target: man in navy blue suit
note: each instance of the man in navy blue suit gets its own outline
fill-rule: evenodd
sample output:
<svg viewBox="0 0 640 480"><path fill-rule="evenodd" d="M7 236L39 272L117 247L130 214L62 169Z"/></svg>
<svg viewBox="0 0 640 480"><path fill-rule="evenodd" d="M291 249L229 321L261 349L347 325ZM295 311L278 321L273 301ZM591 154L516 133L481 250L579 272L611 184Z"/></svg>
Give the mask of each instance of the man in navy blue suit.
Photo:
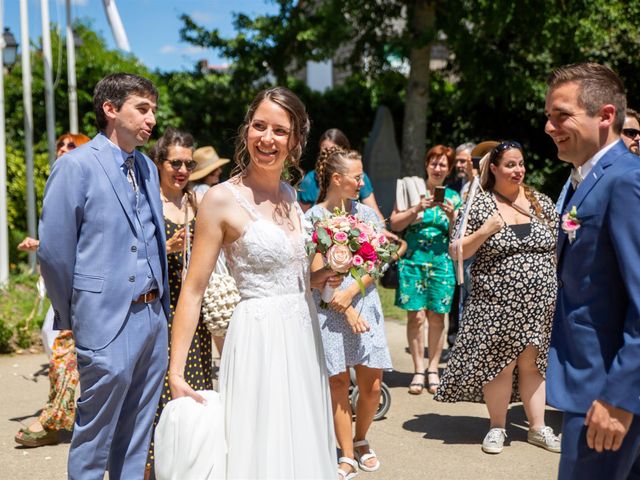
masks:
<svg viewBox="0 0 640 480"><path fill-rule="evenodd" d="M547 375L547 395L548 403L564 412L559 479L640 479L640 280L640 224L637 213L640 206L640 163L620 139L626 107L625 91L622 82L612 70L599 64L584 63L560 67L549 76L545 110L547 118L545 129L557 146L559 158L574 165L571 184L561 207L563 219L558 241L558 298L552 334Z"/></svg>
<svg viewBox="0 0 640 480"><path fill-rule="evenodd" d="M143 478L152 424L167 365L167 334L168 294L164 228L157 167L136 149L147 142L155 125L157 90L149 80L132 74L116 73L103 78L94 89L94 110L101 133L88 143L61 157L55 164L46 186L39 229L40 245L38 252L42 273L56 316L56 329L71 329L75 338L81 390L68 462L69 479L102 480L108 468L110 480Z"/></svg>

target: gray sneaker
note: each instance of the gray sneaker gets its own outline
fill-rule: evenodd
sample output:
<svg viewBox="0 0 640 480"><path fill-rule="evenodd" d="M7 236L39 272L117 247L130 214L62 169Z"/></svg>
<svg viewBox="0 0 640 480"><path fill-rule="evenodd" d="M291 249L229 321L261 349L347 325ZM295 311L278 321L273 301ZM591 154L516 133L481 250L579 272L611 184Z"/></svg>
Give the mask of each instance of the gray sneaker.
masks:
<svg viewBox="0 0 640 480"><path fill-rule="evenodd" d="M527 437L528 443L538 446L552 452L559 453L561 452L561 441L554 433L551 427L545 426L538 430L530 429L529 428Z"/></svg>
<svg viewBox="0 0 640 480"><path fill-rule="evenodd" d="M503 449L504 443L507 436L506 434L506 430L502 428L491 428L484 438L482 445L482 449L485 453L496 454L501 453Z"/></svg>

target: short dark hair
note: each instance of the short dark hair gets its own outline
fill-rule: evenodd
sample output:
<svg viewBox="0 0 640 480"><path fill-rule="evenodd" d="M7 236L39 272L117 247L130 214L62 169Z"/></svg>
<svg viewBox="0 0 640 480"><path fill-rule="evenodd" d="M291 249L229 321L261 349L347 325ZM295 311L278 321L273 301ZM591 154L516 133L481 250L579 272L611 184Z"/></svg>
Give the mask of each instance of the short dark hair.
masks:
<svg viewBox="0 0 640 480"><path fill-rule="evenodd" d="M337 128L332 128L327 130L320 136L319 143L320 144L327 140L331 142L337 146L345 150L349 150L351 148L350 143L346 135L342 131Z"/></svg>
<svg viewBox="0 0 640 480"><path fill-rule="evenodd" d="M635 118L640 124L640 114L635 110L631 108L627 108L626 111L625 116L628 117Z"/></svg>
<svg viewBox="0 0 640 480"><path fill-rule="evenodd" d="M615 119L613 125L613 130L616 134L620 134L625 119L626 103L626 96L624 86L618 75L609 67L596 63L579 63L562 66L553 71L546 81L550 91L566 83L574 82L579 85L578 104L585 109L589 116L595 116L603 105L612 104L616 108Z"/></svg>
<svg viewBox="0 0 640 480"><path fill-rule="evenodd" d="M97 83L94 89L93 102L94 112L96 116L96 122L99 129L104 130L108 124L107 119L103 109L103 104L110 101L118 111L130 95L138 95L146 97L152 97L156 102L158 97L158 91L151 81L143 77L134 74L126 73L115 73L106 76Z"/></svg>

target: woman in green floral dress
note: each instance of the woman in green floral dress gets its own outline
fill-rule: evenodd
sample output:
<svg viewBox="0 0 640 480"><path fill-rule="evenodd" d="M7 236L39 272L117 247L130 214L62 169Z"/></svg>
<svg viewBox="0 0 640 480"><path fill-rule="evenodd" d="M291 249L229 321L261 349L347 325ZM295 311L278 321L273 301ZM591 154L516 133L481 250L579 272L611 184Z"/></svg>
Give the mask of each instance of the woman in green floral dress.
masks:
<svg viewBox="0 0 640 480"><path fill-rule="evenodd" d="M421 198L419 203L401 211L396 206L390 218L392 229L396 231L405 230L404 237L408 244L407 252L398 264L399 286L396 292L396 306L408 311L407 336L414 365L414 374L408 393L421 394L426 382L430 394L435 392L439 383L438 367L443 346L444 315L450 311L455 284L454 266L448 253L449 231L461 202L459 195L451 189L446 189L443 202L433 201L436 188L441 186L454 165L453 149L438 145L428 150L425 161L427 195ZM424 366L424 321L428 322L428 365L425 373Z"/></svg>

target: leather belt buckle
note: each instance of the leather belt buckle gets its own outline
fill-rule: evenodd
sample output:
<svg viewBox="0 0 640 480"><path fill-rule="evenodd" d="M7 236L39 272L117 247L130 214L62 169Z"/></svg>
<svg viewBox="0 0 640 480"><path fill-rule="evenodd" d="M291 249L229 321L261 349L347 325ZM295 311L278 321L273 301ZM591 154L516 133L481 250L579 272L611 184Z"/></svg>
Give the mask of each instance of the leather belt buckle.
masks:
<svg viewBox="0 0 640 480"><path fill-rule="evenodd" d="M157 289L148 292L141 295L137 299L132 302L135 303L143 303L147 304L151 303L157 299L158 297L158 293L159 293Z"/></svg>

